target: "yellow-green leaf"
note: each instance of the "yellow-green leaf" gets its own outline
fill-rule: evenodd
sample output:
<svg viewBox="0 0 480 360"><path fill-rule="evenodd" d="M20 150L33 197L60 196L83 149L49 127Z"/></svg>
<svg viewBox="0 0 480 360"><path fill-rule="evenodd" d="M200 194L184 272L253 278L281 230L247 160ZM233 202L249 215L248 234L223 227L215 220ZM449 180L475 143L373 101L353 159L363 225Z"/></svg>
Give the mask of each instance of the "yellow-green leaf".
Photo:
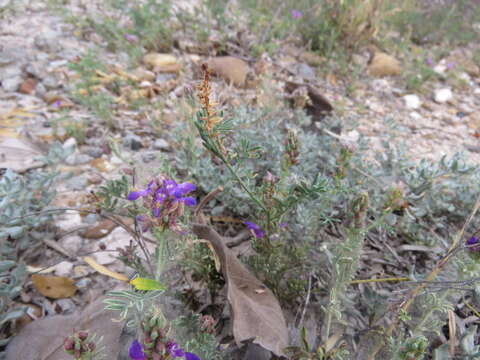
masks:
<svg viewBox="0 0 480 360"><path fill-rule="evenodd" d="M137 277L130 281L129 283L134 286L137 290L165 290L165 286L157 281L152 279Z"/></svg>

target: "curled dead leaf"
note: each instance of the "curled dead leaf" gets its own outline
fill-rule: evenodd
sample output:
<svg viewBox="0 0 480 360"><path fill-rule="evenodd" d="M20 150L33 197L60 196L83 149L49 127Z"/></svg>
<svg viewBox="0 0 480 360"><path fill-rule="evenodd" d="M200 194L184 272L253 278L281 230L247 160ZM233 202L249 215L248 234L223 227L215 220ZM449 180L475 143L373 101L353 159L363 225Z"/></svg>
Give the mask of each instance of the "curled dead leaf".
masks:
<svg viewBox="0 0 480 360"><path fill-rule="evenodd" d="M227 247L219 234L207 225L195 224L192 230L198 237L209 241L220 259L222 270L227 286L227 297L232 309L233 327L233 334L238 346L243 342L250 340L279 356L284 355L283 349L288 346L288 331L280 304L272 292L253 275L245 267Z"/></svg>

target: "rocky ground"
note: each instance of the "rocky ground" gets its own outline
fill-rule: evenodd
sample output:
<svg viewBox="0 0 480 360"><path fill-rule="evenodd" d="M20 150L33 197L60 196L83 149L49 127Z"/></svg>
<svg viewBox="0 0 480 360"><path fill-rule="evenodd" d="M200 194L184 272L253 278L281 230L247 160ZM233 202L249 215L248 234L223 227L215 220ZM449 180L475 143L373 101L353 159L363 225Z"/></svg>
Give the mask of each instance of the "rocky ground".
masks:
<svg viewBox="0 0 480 360"><path fill-rule="evenodd" d="M75 147L75 151L61 168L62 172L75 174L60 184L54 205L62 207L79 207L88 202L88 192L121 172L124 162L105 145L108 139L118 144L125 155L142 164L151 164L157 152L168 152L173 150L168 133L159 133L144 126L152 117L159 116L166 125L183 116L177 106L187 90L198 84L198 67L209 58L201 54L181 52L144 58L143 66L129 71L125 54L101 53L104 61L112 65L111 72L100 76L131 76L139 83L137 90L151 99L162 99L164 106L156 113L147 115L136 112L121 104L129 99L125 93L118 97L117 124L113 132L100 123L88 109L72 99L70 95L76 79L68 65L90 50L103 45L97 34L82 34L62 16L50 9L46 1L3 1L0 6L14 5L0 20L0 168L10 167L21 173L38 165L33 158L46 151L53 140L60 139L65 147ZM267 57L255 62L227 59L209 63L219 75L214 89L222 106L235 106L243 101L260 104L268 99L260 84L282 92L286 79L313 85L333 106L335 115L343 119L341 137L354 143L362 136L371 141L372 156L382 151L382 141L393 138L404 143L413 160L427 158L439 160L444 154L450 156L459 151L466 153L470 162L480 165L480 68L472 61L472 54L480 48L479 43L451 50L443 59L429 65L440 77L427 91L419 93L407 91L399 76L407 65L378 51L370 63L368 52L355 55L353 59L363 72L354 83L331 74L324 75L315 65L318 59L313 54L292 46L286 46L282 55L272 59ZM73 278L81 294L73 298L51 301L32 298L23 301L43 305L42 311L51 314L71 312L86 299L94 299L106 288L113 288L117 282L101 277L88 276L95 272L82 261L81 256L92 256L96 262L123 274L127 271L115 257L115 249L129 245L130 237L127 232L95 214L83 216L73 212L57 216L58 239L45 242L47 249L42 260L31 271L47 266L47 273ZM56 127L67 109L69 118L90 120L92 125L87 129L85 143L81 145L60 126ZM81 12L90 5L81 1L70 6L73 13Z"/></svg>

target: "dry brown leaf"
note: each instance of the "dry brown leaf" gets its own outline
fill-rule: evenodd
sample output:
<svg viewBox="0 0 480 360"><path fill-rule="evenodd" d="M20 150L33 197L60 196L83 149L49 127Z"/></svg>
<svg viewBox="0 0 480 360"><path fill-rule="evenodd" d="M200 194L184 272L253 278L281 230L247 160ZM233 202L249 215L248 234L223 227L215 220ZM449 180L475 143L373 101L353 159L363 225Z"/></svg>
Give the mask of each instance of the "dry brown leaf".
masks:
<svg viewBox="0 0 480 360"><path fill-rule="evenodd" d="M66 298L70 297L74 295L77 289L75 285L73 280L65 277L61 277L40 275L34 274L31 278L35 289L45 296L51 298L57 299Z"/></svg>
<svg viewBox="0 0 480 360"><path fill-rule="evenodd" d="M214 248L221 261L222 270L227 286L227 297L232 308L233 328L233 334L238 345L245 341L250 340L277 355L283 355L283 349L288 346L288 332L284 316L278 301L272 292L254 276L243 265L226 246L221 237L216 231L205 225L197 224L193 226L193 231L199 238L209 240ZM258 294L259 289L265 290Z"/></svg>
<svg viewBox="0 0 480 360"><path fill-rule="evenodd" d="M104 266L97 263L93 258L89 257L84 257L83 260L98 272L102 274L116 279L121 281L125 281L128 282L129 280L127 276L110 270Z"/></svg>
<svg viewBox="0 0 480 360"><path fill-rule="evenodd" d="M120 341L120 337L124 323L111 321L117 315L104 309L103 297L88 306L81 314L65 316L54 316L34 321L26 326L19 334L12 339L7 348L6 353L6 360L64 360L68 357L63 350L63 342L65 337L74 333L80 330L84 330L104 337L100 345L105 346L104 354L108 354L108 359L117 359L123 343ZM124 341L129 343L132 341Z"/></svg>

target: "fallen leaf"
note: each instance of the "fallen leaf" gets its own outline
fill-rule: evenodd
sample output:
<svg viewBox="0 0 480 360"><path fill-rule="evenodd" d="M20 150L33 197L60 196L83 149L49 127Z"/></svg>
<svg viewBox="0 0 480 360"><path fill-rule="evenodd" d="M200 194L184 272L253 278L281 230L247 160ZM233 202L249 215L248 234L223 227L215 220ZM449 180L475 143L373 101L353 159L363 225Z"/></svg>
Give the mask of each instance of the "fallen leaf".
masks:
<svg viewBox="0 0 480 360"><path fill-rule="evenodd" d="M79 314L64 316L53 316L35 321L29 324L16 336L11 340L6 350L6 360L64 360L68 357L63 350L63 342L65 337L81 330L87 331L103 337L101 345L105 347L104 353L108 355L108 359L117 359L121 350L128 354L128 349L121 349L124 342L130 344L132 340L124 339L121 343L120 338L124 324L123 322L113 322L114 313L104 310L103 298L100 298L88 306Z"/></svg>
<svg viewBox="0 0 480 360"><path fill-rule="evenodd" d="M40 275L34 274L31 278L35 289L45 296L51 298L57 299L66 298L70 297L74 295L77 289L75 285L73 280L65 277L61 277Z"/></svg>
<svg viewBox="0 0 480 360"><path fill-rule="evenodd" d="M100 273L118 280L128 282L129 280L127 276L110 270L106 267L97 263L93 258L89 257L84 257L83 260L95 270Z"/></svg>
<svg viewBox="0 0 480 360"><path fill-rule="evenodd" d="M154 290L165 290L165 286L159 282L153 279L152 279L137 277L130 281L129 283L134 286L137 290L151 291Z"/></svg>
<svg viewBox="0 0 480 360"><path fill-rule="evenodd" d="M223 273L227 286L227 297L232 309L233 327L233 335L238 346L245 341L250 340L279 356L284 354L283 349L288 346L288 332L284 316L278 301L272 292L254 276L244 266L225 245L220 235L213 229L205 225L195 224L192 231L200 238L210 241L220 259ZM263 293L256 293L257 289L265 289Z"/></svg>
<svg viewBox="0 0 480 360"><path fill-rule="evenodd" d="M42 163L36 160L42 153L32 146L14 137L0 137L0 168L9 168L17 172L22 173L32 168L42 166Z"/></svg>
<svg viewBox="0 0 480 360"><path fill-rule="evenodd" d="M319 90L314 87L310 85L287 81L285 85L285 89L288 94L294 94L294 92L298 91L302 88L306 90L306 94L307 94L310 101L306 104L305 108L307 112L312 118L313 121L319 121L329 113L333 111L333 107L325 96L321 94Z"/></svg>
<svg viewBox="0 0 480 360"><path fill-rule="evenodd" d="M228 56L220 57L213 58L208 61L208 66L213 72L215 74L225 79L228 83L232 83L233 85L241 87L245 84L246 77L248 70L248 64L244 61L238 58Z"/></svg>

